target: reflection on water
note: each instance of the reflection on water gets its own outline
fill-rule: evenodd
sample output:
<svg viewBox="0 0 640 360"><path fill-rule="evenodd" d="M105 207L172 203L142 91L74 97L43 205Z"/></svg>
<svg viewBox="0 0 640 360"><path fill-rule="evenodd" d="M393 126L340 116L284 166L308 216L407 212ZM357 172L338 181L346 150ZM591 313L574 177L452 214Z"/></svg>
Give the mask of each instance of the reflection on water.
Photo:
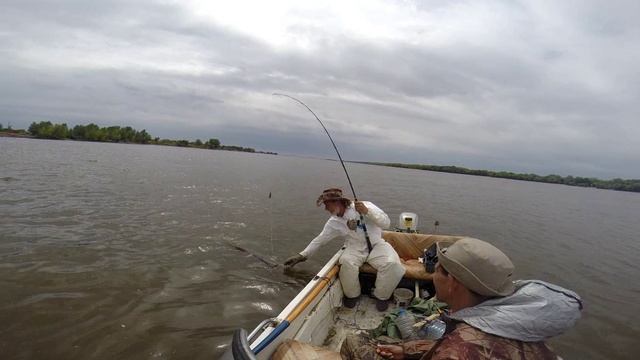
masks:
<svg viewBox="0 0 640 360"><path fill-rule="evenodd" d="M0 322L0 348L4 358L19 359L42 358L172 358L209 359L223 352L234 329L241 327L252 329L260 320L277 315L341 244L324 247L317 256L287 272L267 265L301 250L326 221L324 212L314 204L318 192L327 186L346 186L341 168L333 161L167 147L0 138ZM464 234L491 241L511 256L520 278L538 278L571 288L583 296L586 305L584 317L575 330L551 342L565 358L629 358L640 352L636 339L640 275L637 262L640 254L639 232L640 195L506 180L349 164L349 170L360 195L383 207L394 220L403 210L419 213L423 231L430 231L436 219L441 233Z"/></svg>

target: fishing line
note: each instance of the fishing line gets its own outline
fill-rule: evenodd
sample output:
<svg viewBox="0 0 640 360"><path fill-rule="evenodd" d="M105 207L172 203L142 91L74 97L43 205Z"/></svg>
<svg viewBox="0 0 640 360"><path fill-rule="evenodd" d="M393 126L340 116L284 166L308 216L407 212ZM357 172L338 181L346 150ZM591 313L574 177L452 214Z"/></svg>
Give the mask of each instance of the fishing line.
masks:
<svg viewBox="0 0 640 360"><path fill-rule="evenodd" d="M272 199L272 194L270 191L268 196L269 202L269 210L270 214L269 218L270 226L270 244L271 256L273 259L274 255L273 238L273 213L272 202L271 197Z"/></svg>
<svg viewBox="0 0 640 360"><path fill-rule="evenodd" d="M358 201L354 188L347 170L343 160L336 145L329 132L325 126L319 118L305 103L298 99L286 94L278 93L273 93L274 96L281 96L289 98L295 101L304 106L307 110L313 114L316 119L320 124L326 133L330 140L337 154L341 164L346 176L354 198L354 201ZM360 222L362 226L367 244L369 252L373 251L372 250L372 246L367 230L363 215L360 213Z"/></svg>

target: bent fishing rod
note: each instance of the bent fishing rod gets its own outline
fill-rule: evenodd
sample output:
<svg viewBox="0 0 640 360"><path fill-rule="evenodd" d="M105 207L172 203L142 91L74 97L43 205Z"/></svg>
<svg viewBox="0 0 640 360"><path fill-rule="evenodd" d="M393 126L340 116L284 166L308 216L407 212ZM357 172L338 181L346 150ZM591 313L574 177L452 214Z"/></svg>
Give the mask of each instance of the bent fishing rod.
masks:
<svg viewBox="0 0 640 360"><path fill-rule="evenodd" d="M346 176L353 195L354 197L354 201L358 201L354 188L347 170L343 160L336 145L329 132L325 126L319 118L305 103L298 99L289 95L280 93L273 93L274 96L281 96L289 98L297 102L305 107L308 111L312 113L315 118L320 124L329 138L337 154L341 164ZM360 222L362 226L367 244L368 251L371 252L372 250L372 246L367 230L363 215L359 213L360 217Z"/></svg>

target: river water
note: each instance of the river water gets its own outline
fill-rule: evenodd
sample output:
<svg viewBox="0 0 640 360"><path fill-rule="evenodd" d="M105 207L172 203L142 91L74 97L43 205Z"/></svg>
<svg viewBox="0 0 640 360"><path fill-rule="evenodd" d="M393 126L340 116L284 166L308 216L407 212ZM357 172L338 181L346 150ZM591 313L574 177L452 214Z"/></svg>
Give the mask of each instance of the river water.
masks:
<svg viewBox="0 0 640 360"><path fill-rule="evenodd" d="M324 247L315 258L297 266L292 274L272 269L231 245L238 245L279 261L301 250L326 222L326 214L314 204L319 191L332 185L349 189L339 163L327 160L170 147L0 138L0 347L1 359L212 359L223 352L233 331L240 326L250 330L264 318L275 316L341 245L337 243ZM584 298L585 310L577 327L549 343L566 359L630 359L639 357L640 271L640 194L356 164L347 164L360 198L371 200L388 212L394 224L401 211L417 212L422 232L432 232L434 220L440 221L439 233L468 235L490 241L506 252L517 266L517 277L547 280L578 292Z"/></svg>

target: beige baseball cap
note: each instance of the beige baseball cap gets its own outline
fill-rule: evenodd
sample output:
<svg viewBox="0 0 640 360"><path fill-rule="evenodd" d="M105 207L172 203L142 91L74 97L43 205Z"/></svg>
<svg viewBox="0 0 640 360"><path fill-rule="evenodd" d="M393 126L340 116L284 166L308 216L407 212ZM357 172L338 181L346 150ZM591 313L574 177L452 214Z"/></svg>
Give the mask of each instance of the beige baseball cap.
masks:
<svg viewBox="0 0 640 360"><path fill-rule="evenodd" d="M465 237L453 242L437 242L438 261L444 269L452 275L466 287L476 293L485 296L504 296L512 294L515 289L512 278L515 267L509 258L500 250L494 246L484 241L469 237Z"/></svg>

